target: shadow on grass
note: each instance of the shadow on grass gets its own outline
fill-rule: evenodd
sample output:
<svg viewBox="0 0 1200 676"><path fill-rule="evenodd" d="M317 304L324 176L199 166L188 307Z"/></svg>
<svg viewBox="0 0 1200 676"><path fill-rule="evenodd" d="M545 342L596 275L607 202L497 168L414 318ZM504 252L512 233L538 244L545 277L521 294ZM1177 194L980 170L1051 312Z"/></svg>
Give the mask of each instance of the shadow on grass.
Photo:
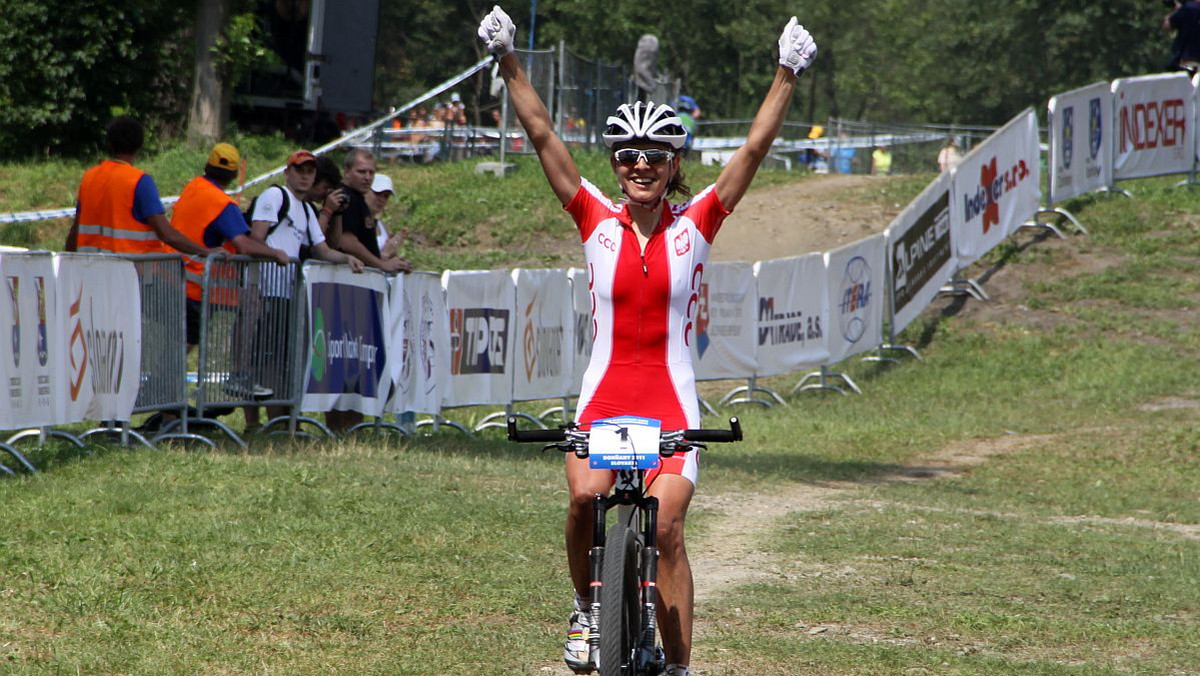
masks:
<svg viewBox="0 0 1200 676"><path fill-rule="evenodd" d="M820 484L828 482L877 483L909 472L913 469L902 465L858 460L833 460L812 456L799 452L791 454L780 452L756 453L752 455L724 455L710 448L703 456L702 467L746 473L756 476L764 476L801 483Z"/></svg>

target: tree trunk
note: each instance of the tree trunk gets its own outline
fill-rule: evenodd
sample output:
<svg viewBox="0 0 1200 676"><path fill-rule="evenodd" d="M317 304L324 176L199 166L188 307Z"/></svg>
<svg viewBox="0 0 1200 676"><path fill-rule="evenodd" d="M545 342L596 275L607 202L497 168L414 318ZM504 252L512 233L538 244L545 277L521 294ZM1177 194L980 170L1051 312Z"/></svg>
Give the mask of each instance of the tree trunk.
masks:
<svg viewBox="0 0 1200 676"><path fill-rule="evenodd" d="M190 108L188 133L189 137L213 140L220 136L228 119L228 97L227 88L216 66L212 50L229 15L229 0L196 0L194 84Z"/></svg>

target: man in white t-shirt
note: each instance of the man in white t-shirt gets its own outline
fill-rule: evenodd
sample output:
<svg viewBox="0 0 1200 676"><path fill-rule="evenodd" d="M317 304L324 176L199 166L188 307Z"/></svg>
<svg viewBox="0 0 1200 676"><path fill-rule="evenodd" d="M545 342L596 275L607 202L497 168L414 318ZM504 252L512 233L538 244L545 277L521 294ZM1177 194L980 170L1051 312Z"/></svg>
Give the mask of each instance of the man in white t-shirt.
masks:
<svg viewBox="0 0 1200 676"><path fill-rule="evenodd" d="M288 157L284 173L285 184L268 187L255 201L251 215L251 237L287 253L293 259L301 258L302 248L308 248L311 258L336 263L348 264L354 273L362 272L364 266L361 260L354 256L334 249L327 244L315 210L306 200L316 174L317 158L308 150L297 150ZM295 380L295 366L287 350L291 328L288 324L294 280L291 267L259 266L257 272L263 303L256 319L254 361L261 366L256 382L272 390L281 398L291 393L290 380ZM258 406L244 408L247 431L258 427ZM268 406L268 417L272 418L287 414L287 407Z"/></svg>

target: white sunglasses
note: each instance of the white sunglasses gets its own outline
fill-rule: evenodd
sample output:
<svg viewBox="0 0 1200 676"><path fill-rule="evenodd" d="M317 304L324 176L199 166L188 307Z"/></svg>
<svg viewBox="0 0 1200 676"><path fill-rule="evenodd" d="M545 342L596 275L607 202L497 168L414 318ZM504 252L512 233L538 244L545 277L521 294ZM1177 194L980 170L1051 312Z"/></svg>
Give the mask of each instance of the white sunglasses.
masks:
<svg viewBox="0 0 1200 676"><path fill-rule="evenodd" d="M629 148L623 148L613 152L613 157L619 164L632 166L636 165L639 161L644 161L650 166L662 164L672 159L675 155L672 151L654 148L647 149Z"/></svg>

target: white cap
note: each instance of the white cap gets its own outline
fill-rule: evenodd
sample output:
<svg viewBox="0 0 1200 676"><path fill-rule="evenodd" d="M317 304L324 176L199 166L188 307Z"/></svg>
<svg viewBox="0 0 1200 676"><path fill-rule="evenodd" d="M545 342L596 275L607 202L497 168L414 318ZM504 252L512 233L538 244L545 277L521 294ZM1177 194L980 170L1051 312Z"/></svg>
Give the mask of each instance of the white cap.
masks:
<svg viewBox="0 0 1200 676"><path fill-rule="evenodd" d="M395 193L393 182L391 178L386 175L377 173L374 178L371 188L372 192L388 192Z"/></svg>
<svg viewBox="0 0 1200 676"><path fill-rule="evenodd" d="M450 98L451 102L458 103L456 102L461 102L461 98L459 94L457 92L453 92Z"/></svg>

